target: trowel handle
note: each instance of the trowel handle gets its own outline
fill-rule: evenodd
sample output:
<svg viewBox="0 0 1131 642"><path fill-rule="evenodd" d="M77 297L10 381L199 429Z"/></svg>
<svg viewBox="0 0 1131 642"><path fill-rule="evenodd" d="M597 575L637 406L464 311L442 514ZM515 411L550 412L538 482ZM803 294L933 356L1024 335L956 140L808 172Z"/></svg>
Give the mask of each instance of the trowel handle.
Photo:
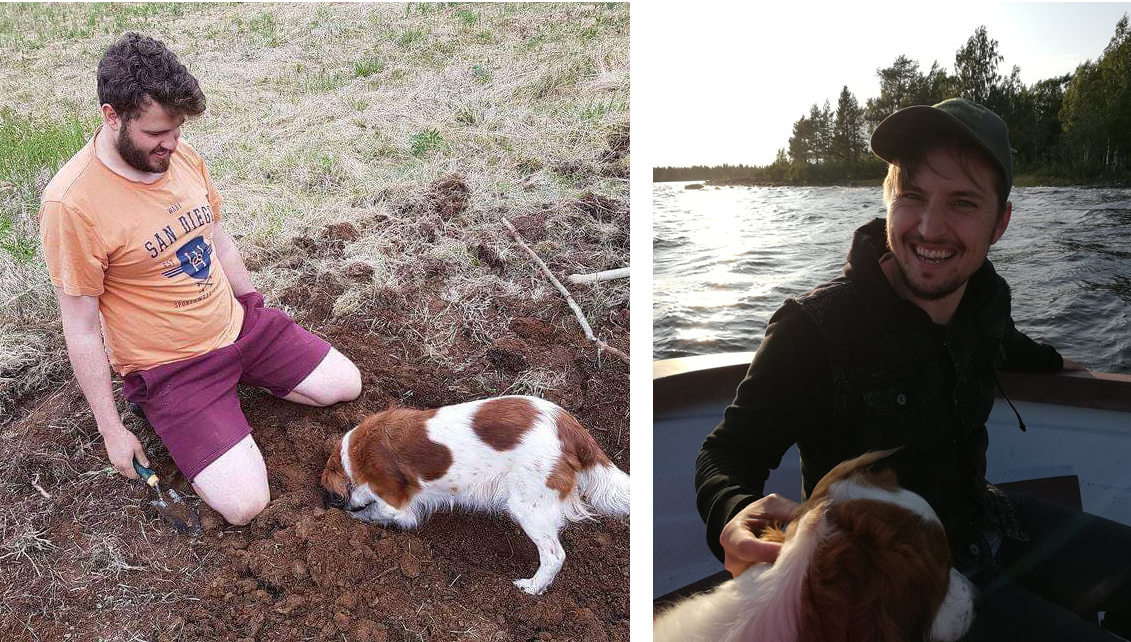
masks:
<svg viewBox="0 0 1131 642"><path fill-rule="evenodd" d="M158 483L159 479L155 471L140 464L135 456L132 461L135 470L141 479L145 481L149 486L153 487Z"/></svg>

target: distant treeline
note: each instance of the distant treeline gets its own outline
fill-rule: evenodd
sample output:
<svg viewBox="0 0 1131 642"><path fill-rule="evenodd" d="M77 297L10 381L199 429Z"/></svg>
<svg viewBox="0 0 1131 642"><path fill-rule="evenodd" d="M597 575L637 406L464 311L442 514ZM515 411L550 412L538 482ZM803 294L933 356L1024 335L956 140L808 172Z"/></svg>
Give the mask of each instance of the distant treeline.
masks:
<svg viewBox="0 0 1131 642"><path fill-rule="evenodd" d="M877 69L881 94L861 105L845 85L834 110L827 99L822 106L815 104L795 123L787 148L779 149L775 161L767 166L736 165L653 168L653 181L713 180L723 182L822 184L883 178L887 166L871 154L866 142L877 125L893 112L911 105L930 105L955 96L981 103L1003 117L1010 127L1011 144L1015 149L1015 175L1076 182L1127 181L1131 176L1131 32L1127 13L1117 23L1114 36L1098 60L1082 63L1072 74L1040 81L1027 87L1020 80L1020 68L1015 65L1007 77L998 72L1004 57L998 52L998 42L989 38L984 25L956 52L953 74L934 61L927 72L920 71L918 62L899 55L890 67Z"/></svg>

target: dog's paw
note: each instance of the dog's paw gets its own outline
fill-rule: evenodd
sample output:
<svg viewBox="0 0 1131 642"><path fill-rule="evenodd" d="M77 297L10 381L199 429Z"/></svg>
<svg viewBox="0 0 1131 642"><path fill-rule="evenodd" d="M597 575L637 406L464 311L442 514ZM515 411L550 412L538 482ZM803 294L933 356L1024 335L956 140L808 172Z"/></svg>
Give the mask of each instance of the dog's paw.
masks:
<svg viewBox="0 0 1131 642"><path fill-rule="evenodd" d="M347 510L348 515L356 520L368 523L375 523L377 520L372 515L368 513L366 509L358 510L357 511Z"/></svg>
<svg viewBox="0 0 1131 642"><path fill-rule="evenodd" d="M527 579L520 579L514 580L514 584L523 591L531 595L540 595L546 591L546 586L535 583L534 578L529 578Z"/></svg>
<svg viewBox="0 0 1131 642"><path fill-rule="evenodd" d="M389 522L404 530L414 530L419 524L419 519L415 513L407 512L395 514Z"/></svg>

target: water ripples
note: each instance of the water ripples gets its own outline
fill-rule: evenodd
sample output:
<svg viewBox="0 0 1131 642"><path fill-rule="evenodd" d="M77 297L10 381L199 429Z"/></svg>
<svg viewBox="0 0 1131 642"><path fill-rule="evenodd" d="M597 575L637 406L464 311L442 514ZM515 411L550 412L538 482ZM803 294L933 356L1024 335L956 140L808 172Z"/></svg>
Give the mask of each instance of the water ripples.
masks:
<svg viewBox="0 0 1131 642"><path fill-rule="evenodd" d="M800 294L841 273L854 229L884 213L879 188L814 187L732 188L685 191L681 182L653 184L653 288L654 358L755 350L762 340L767 321L788 297ZM1011 196L1014 206L1009 228L989 256L1013 290L1013 318L1024 332L1057 347L1063 354L1095 370L1131 374L1131 189L1015 188Z"/></svg>

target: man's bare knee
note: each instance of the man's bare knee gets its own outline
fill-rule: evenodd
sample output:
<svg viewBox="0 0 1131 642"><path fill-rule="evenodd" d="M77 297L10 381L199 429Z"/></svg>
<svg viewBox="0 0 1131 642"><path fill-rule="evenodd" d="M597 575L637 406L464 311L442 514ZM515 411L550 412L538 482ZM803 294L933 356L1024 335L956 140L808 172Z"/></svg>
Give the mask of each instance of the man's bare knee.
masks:
<svg viewBox="0 0 1131 642"><path fill-rule="evenodd" d="M269 493L263 493L248 497L217 509L228 523L234 526L242 526L248 524L259 514L263 511L269 502Z"/></svg>
<svg viewBox="0 0 1131 642"><path fill-rule="evenodd" d="M339 401L351 401L359 397L361 392L362 386L361 374L357 366L350 361L350 368L343 387Z"/></svg>
<svg viewBox="0 0 1131 642"><path fill-rule="evenodd" d="M352 401L360 395L362 384L360 371L353 362L348 362L348 367L343 367L339 382L333 388L320 393L316 393L312 400L318 405L323 407L332 405L336 403Z"/></svg>

